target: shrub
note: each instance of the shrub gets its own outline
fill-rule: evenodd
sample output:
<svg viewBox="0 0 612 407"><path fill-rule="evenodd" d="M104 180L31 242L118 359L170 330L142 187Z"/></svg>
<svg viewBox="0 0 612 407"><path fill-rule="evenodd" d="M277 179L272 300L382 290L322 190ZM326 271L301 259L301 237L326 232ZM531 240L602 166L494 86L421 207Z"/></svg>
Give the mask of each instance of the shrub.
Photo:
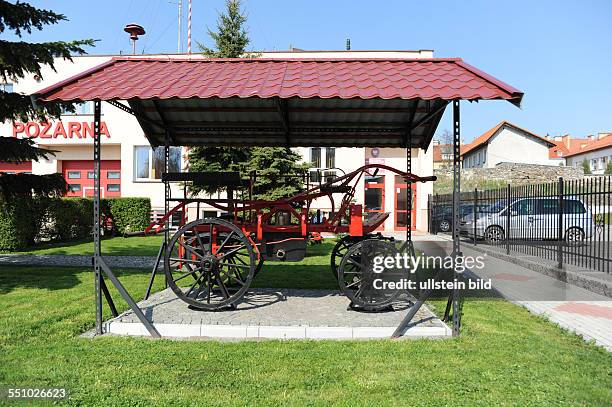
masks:
<svg viewBox="0 0 612 407"><path fill-rule="evenodd" d="M612 175L612 161L609 161L606 167L604 174L607 175Z"/></svg>
<svg viewBox="0 0 612 407"><path fill-rule="evenodd" d="M66 198L62 199L54 199L46 201L44 216L40 232L41 238L47 240L58 240L63 241L87 237L91 234L93 222L93 200L84 198Z"/></svg>
<svg viewBox="0 0 612 407"><path fill-rule="evenodd" d="M40 200L29 198L15 198L10 201L5 201L0 204L0 249L14 251L24 249L34 243L34 239L38 232L41 222L43 207Z"/></svg>
<svg viewBox="0 0 612 407"><path fill-rule="evenodd" d="M106 213L110 213L116 231L121 234L131 232L144 230L150 223L151 202L149 198L112 198L104 200L102 204L102 211Z"/></svg>

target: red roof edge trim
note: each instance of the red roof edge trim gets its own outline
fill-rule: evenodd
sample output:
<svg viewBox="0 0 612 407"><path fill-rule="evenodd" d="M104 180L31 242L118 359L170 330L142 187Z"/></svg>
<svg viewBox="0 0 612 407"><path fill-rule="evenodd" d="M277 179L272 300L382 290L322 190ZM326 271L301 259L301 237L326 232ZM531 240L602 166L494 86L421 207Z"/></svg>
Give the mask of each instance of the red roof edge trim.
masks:
<svg viewBox="0 0 612 407"><path fill-rule="evenodd" d="M270 62L276 62L280 63L287 62L365 62L369 61L408 62L453 62L458 63L462 62L462 58L408 58L356 57L349 58L343 57L309 58L216 58L173 57L166 57L154 56L150 57L142 56L121 56L119 57L113 57L113 60L122 62L131 61L135 61L170 62L232 62L247 63Z"/></svg>
<svg viewBox="0 0 612 407"><path fill-rule="evenodd" d="M460 66L468 70L478 76L492 83L508 93L513 96L513 99L509 100L513 104L520 108L520 107L524 93L508 84L490 75L467 63L462 60L455 62Z"/></svg>
<svg viewBox="0 0 612 407"><path fill-rule="evenodd" d="M110 60L84 71L60 81L44 88L38 91L33 93L37 99L43 99L45 94L56 91L64 86L75 82L84 77L94 73L114 64L116 61L115 57L110 59Z"/></svg>

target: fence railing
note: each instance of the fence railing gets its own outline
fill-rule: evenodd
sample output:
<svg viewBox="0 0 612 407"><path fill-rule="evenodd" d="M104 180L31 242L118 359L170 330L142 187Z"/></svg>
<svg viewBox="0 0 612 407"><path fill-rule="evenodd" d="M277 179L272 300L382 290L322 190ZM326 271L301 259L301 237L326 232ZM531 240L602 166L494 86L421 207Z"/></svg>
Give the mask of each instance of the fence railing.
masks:
<svg viewBox="0 0 612 407"><path fill-rule="evenodd" d="M475 245L483 244L495 247L509 254L513 251L555 262L560 269L566 264L586 269L603 271L608 273L612 272L612 176L574 180L565 180L561 178L554 182L530 185L514 186L508 184L506 188L462 192L460 200L461 235ZM429 195L429 233L452 233L452 195Z"/></svg>

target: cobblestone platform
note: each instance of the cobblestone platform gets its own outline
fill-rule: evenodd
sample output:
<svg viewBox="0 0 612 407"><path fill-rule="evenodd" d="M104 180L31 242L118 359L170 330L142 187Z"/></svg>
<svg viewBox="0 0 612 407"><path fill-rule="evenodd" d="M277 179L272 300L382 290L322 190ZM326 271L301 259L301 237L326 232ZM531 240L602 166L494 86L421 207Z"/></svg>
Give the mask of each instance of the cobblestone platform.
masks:
<svg viewBox="0 0 612 407"><path fill-rule="evenodd" d="M138 304L163 337L222 338L233 339L361 339L389 337L409 310L409 302L399 302L393 305L393 310L376 313L359 312L347 309L348 303L347 299L336 291L325 290L271 289L253 289L234 310L209 312L190 309L185 303L178 299L169 288ZM430 337L435 338L451 336L451 330L426 307L422 307L413 320L414 324L405 332L404 337ZM147 331L131 310L104 324L105 333L125 335L148 335Z"/></svg>

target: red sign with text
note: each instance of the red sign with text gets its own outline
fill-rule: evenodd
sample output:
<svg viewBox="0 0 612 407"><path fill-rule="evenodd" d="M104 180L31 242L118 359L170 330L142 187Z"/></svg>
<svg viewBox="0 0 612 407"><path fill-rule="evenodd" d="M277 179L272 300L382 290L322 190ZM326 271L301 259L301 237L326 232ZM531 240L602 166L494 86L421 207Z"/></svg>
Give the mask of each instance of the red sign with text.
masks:
<svg viewBox="0 0 612 407"><path fill-rule="evenodd" d="M48 139L55 139L59 138L70 139L81 139L89 137L93 139L94 129L94 122L72 122L74 121L64 122L60 121L55 123L43 123L29 122L25 123L17 122L13 123L13 137L22 137ZM100 133L110 139L110 134L107 126L105 122L101 122Z"/></svg>

